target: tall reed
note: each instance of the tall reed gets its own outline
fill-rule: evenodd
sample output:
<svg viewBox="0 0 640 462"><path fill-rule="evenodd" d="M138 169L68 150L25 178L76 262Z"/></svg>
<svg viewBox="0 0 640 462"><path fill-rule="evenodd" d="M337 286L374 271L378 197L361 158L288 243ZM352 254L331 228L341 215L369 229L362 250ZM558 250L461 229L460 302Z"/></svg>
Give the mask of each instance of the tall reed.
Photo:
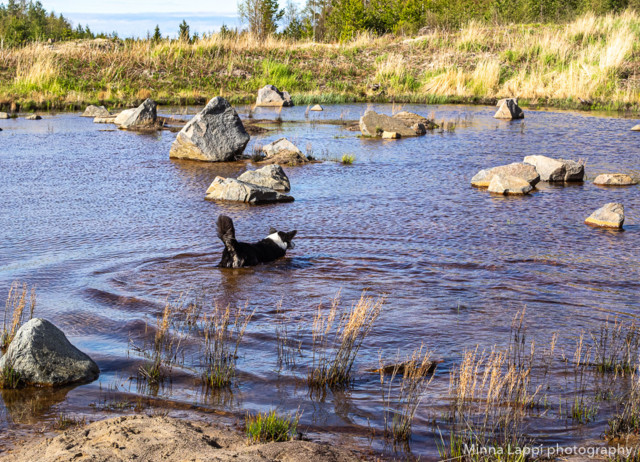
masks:
<svg viewBox="0 0 640 462"><path fill-rule="evenodd" d="M28 320L32 319L36 305L36 291L34 286L29 292L26 282L20 285L16 280L11 284L5 305L2 330L0 333L0 351L5 353L18 330L24 321L26 314L25 309L29 307L28 316Z"/></svg>

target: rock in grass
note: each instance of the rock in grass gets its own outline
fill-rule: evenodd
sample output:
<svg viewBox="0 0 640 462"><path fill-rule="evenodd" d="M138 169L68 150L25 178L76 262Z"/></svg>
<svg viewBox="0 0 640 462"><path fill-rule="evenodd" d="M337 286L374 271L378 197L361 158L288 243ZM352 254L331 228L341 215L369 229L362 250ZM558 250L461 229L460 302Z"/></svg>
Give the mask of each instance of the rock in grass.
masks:
<svg viewBox="0 0 640 462"><path fill-rule="evenodd" d="M99 368L91 358L72 345L61 330L48 321L38 318L34 318L20 327L5 354L0 360L0 371L9 365L19 374L21 381L28 385L43 386L60 386L75 383L84 383L94 381L99 375Z"/></svg>
<svg viewBox="0 0 640 462"><path fill-rule="evenodd" d="M278 88L272 85L266 85L258 91L258 94L256 102L256 106L267 107L289 107L294 105L288 92L278 90Z"/></svg>
<svg viewBox="0 0 640 462"><path fill-rule="evenodd" d="M26 117L25 120L41 120L42 118L41 116L36 114L33 114Z"/></svg>
<svg viewBox="0 0 640 462"><path fill-rule="evenodd" d="M640 131L640 124L637 125L631 128L632 131Z"/></svg>
<svg viewBox="0 0 640 462"><path fill-rule="evenodd" d="M205 199L210 200L217 200L239 202L254 204L260 204L280 202L291 202L295 199L291 196L282 194L272 189L245 182L230 178L216 177L207 190Z"/></svg>
<svg viewBox="0 0 640 462"><path fill-rule="evenodd" d="M540 180L548 182L579 182L584 180L584 164L575 161L562 159L555 159L541 155L534 155L523 158L525 163L533 165L540 175Z"/></svg>
<svg viewBox="0 0 640 462"><path fill-rule="evenodd" d="M265 159L261 162L273 163L283 165L288 165L292 166L304 164L309 162L309 160L302 152L302 151L291 142L285 138L281 138L262 147L265 154Z"/></svg>
<svg viewBox="0 0 640 462"><path fill-rule="evenodd" d="M214 162L229 161L233 160L243 152L250 139L237 113L231 106L227 100L221 97L212 98L204 109L190 120L180 131L171 147L170 154L171 158L185 159Z"/></svg>
<svg viewBox="0 0 640 462"><path fill-rule="evenodd" d="M517 103L517 100L513 98L509 98L499 101L499 108L493 118L510 120L515 119L520 119L524 118L524 113Z"/></svg>
<svg viewBox="0 0 640 462"><path fill-rule="evenodd" d="M0 112L0 119L9 119L10 117L8 113L4 112Z"/></svg>
<svg viewBox="0 0 640 462"><path fill-rule="evenodd" d="M323 107L317 104L310 108L310 111L323 111Z"/></svg>
<svg viewBox="0 0 640 462"><path fill-rule="evenodd" d="M624 186L635 185L639 182L630 176L625 174L601 174L596 177L593 184L604 186Z"/></svg>
<svg viewBox="0 0 640 462"><path fill-rule="evenodd" d="M281 166L276 164L272 164L256 170L247 171L238 177L238 180L243 182L265 187L278 191L290 191L290 182Z"/></svg>
<svg viewBox="0 0 640 462"><path fill-rule="evenodd" d="M89 105L85 110L81 117L94 117L92 118L101 117L110 117L111 115L109 111L107 110L105 106L101 106Z"/></svg>
<svg viewBox="0 0 640 462"><path fill-rule="evenodd" d="M472 186L485 188L489 186L494 176L499 175L511 176L520 178L528 182L531 186L535 186L540 181L540 176L533 165L522 163L514 163L505 165L479 171L471 180Z"/></svg>
<svg viewBox="0 0 640 462"><path fill-rule="evenodd" d="M403 137L410 137L422 135L426 134L426 127L421 123L417 123L410 125L402 119L398 117L393 117L383 114L379 114L372 110L368 110L360 119L359 126L361 131L364 136L375 137L380 137L383 132L395 132L399 134Z"/></svg>
<svg viewBox="0 0 640 462"><path fill-rule="evenodd" d="M524 195L529 193L534 187L527 181L522 178L511 175L497 174L493 176L488 188L489 192L497 194L510 195Z"/></svg>
<svg viewBox="0 0 640 462"><path fill-rule="evenodd" d="M118 127L123 129L134 130L136 129L153 127L156 123L157 117L157 104L152 99L148 98L137 108L129 111L126 117L121 115L128 111L124 111L116 118L115 122Z"/></svg>
<svg viewBox="0 0 640 462"><path fill-rule="evenodd" d="M620 203L608 203L594 212L584 221L587 224L600 227L621 229L625 220L624 211L624 206Z"/></svg>

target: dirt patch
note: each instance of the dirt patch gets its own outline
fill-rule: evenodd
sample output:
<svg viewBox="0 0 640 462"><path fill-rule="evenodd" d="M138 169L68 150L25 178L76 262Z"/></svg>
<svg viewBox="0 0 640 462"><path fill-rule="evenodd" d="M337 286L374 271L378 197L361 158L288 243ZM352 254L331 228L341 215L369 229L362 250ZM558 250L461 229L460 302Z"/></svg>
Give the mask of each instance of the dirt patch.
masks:
<svg viewBox="0 0 640 462"><path fill-rule="evenodd" d="M297 440L286 442L249 445L244 437L229 428L165 417L126 416L96 422L67 431L55 437L27 443L1 457L0 461L30 462L93 461L158 461L162 460L179 461L265 461L296 462L300 461L317 462L348 462L361 460L352 453L329 445Z"/></svg>

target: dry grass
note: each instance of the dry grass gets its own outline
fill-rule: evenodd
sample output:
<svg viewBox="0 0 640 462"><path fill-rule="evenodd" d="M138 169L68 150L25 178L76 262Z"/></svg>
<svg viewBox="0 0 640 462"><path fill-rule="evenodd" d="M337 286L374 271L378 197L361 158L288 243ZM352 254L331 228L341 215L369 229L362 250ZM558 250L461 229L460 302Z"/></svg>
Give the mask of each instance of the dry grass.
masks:
<svg viewBox="0 0 640 462"><path fill-rule="evenodd" d="M36 292L33 286L29 292L27 283L19 284L16 280L10 287L7 299L5 305L2 330L0 333L0 352L5 353L17 331L24 321L26 314L25 309L29 307L28 316L29 320L33 318L36 302Z"/></svg>

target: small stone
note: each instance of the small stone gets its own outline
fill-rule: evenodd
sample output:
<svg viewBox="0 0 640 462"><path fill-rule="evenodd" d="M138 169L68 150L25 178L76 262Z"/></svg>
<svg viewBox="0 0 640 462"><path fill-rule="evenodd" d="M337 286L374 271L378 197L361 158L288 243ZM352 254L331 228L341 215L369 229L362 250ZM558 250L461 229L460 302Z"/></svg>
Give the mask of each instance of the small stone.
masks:
<svg viewBox="0 0 640 462"><path fill-rule="evenodd" d="M42 118L41 116L36 114L32 114L32 115L26 117L25 120L41 120Z"/></svg>
<svg viewBox="0 0 640 462"><path fill-rule="evenodd" d="M395 132L393 132L383 131L382 136L383 139L397 139L401 138L401 135L399 133Z"/></svg>
<svg viewBox="0 0 640 462"><path fill-rule="evenodd" d="M238 177L238 180L243 182L265 187L278 191L290 191L290 182L281 166L276 164L272 164L256 170L247 171Z"/></svg>
<svg viewBox="0 0 640 462"><path fill-rule="evenodd" d="M585 220L585 223L591 225L600 227L621 229L625 220L624 211L624 206L620 203L608 203L594 212Z"/></svg>
<svg viewBox="0 0 640 462"><path fill-rule="evenodd" d="M533 165L523 163L513 163L479 171L472 179L471 182L472 186L479 187L488 187L495 175L502 175L518 177L528 182L531 186L535 186L540 181L540 176Z"/></svg>
<svg viewBox="0 0 640 462"><path fill-rule="evenodd" d="M258 91L258 96L256 102L256 106L265 107L285 107L294 106L291 97L288 92L278 90L278 88L272 85L266 85Z"/></svg>
<svg viewBox="0 0 640 462"><path fill-rule="evenodd" d="M632 131L640 131L640 124L638 124L631 128Z"/></svg>
<svg viewBox="0 0 640 462"><path fill-rule="evenodd" d="M638 184L638 181L628 175L624 174L601 174L596 177L593 184L604 186L627 186L634 185Z"/></svg>
<svg viewBox="0 0 640 462"><path fill-rule="evenodd" d="M513 98L508 98L500 101L499 108L493 118L510 120L515 119L520 119L524 118L524 113L517 103L517 100Z"/></svg>
<svg viewBox="0 0 640 462"><path fill-rule="evenodd" d="M89 105L85 110L81 117L94 117L92 118L101 117L108 117L112 114L107 110L105 106L101 106Z"/></svg>
<svg viewBox="0 0 640 462"><path fill-rule="evenodd" d="M4 112L0 112L0 119L9 119L10 117L8 113Z"/></svg>
<svg viewBox="0 0 640 462"><path fill-rule="evenodd" d="M497 174L493 176L488 188L488 191L492 193L507 195L524 195L529 193L533 188L529 182L519 177L508 175Z"/></svg>
<svg viewBox="0 0 640 462"><path fill-rule="evenodd" d="M273 163L283 165L298 165L308 163L309 159L291 142L285 138L281 138L273 142L264 146L263 151L266 157L262 162Z"/></svg>
<svg viewBox="0 0 640 462"><path fill-rule="evenodd" d="M323 111L323 107L319 105L315 105L309 109L311 110L309 111Z"/></svg>
<svg viewBox="0 0 640 462"><path fill-rule="evenodd" d="M280 202L290 202L294 201L294 197L282 194L272 189L245 182L230 178L216 177L207 190L205 199L210 200L218 200L238 202L253 204L260 204Z"/></svg>

